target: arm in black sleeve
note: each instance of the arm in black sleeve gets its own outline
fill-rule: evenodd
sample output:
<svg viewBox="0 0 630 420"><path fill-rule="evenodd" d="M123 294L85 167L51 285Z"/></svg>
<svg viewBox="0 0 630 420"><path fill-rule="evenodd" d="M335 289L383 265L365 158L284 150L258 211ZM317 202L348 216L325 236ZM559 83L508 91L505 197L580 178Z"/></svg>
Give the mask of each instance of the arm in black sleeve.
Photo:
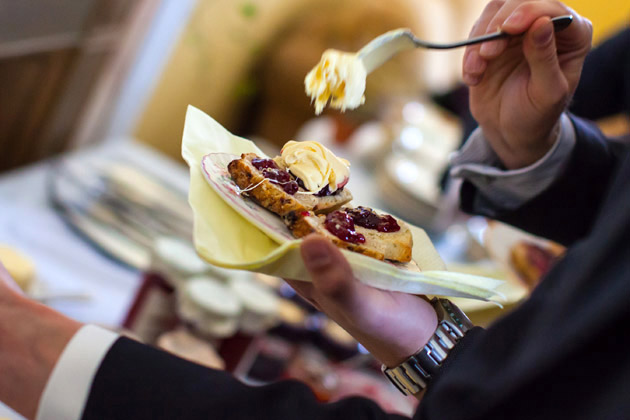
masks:
<svg viewBox="0 0 630 420"><path fill-rule="evenodd" d="M627 323L629 314L630 288L627 283L630 267L630 231L627 212L630 207L630 199L619 194L627 193L628 181L616 192L615 205L606 206L606 215L596 222L597 226L587 240L571 248L564 259L555 266L526 302L485 330L474 329L454 348L422 400L417 417L423 420L453 419L464 420L503 420L614 419L628 418L630 407L630 361L625 350L630 344Z"/></svg>
<svg viewBox="0 0 630 420"><path fill-rule="evenodd" d="M593 120L617 114L622 112L630 113L630 28L621 31L601 44L587 55L579 84L570 107L571 112L581 117Z"/></svg>
<svg viewBox="0 0 630 420"><path fill-rule="evenodd" d="M302 420L317 419L401 419L402 417L385 413L372 401L362 398L348 398L335 403L325 404L318 402L309 388L298 381L281 381L270 385L255 387L245 385L226 372L212 370L176 357L167 353L125 338L120 338L108 352L96 375L82 416L83 420L97 419L101 420L114 419L118 420L161 419L298 419Z"/></svg>
<svg viewBox="0 0 630 420"><path fill-rule="evenodd" d="M469 213L480 214L512 225L534 234L551 239L563 244L568 245L585 236L590 230L620 159L627 147L622 144L608 140L595 126L576 117L570 116L576 131L576 143L566 170L549 188L520 207L514 210L504 210L492 205L478 190L473 184L467 181L463 183L460 196L462 209Z"/></svg>

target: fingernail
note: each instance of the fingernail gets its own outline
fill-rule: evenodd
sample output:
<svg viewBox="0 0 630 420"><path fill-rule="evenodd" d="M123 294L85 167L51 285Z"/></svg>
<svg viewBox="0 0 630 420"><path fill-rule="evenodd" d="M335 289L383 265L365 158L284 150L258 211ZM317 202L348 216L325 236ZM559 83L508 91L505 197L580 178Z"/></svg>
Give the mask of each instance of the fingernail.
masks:
<svg viewBox="0 0 630 420"><path fill-rule="evenodd" d="M463 76L463 80L466 85L471 86L476 86L481 80L481 76L479 75L474 75L466 73Z"/></svg>
<svg viewBox="0 0 630 420"><path fill-rule="evenodd" d="M513 13L505 20L503 26L515 26L520 24L522 20L523 16L521 12L517 11Z"/></svg>
<svg viewBox="0 0 630 420"><path fill-rule="evenodd" d="M320 270L331 264L332 260L329 249L326 243L322 241L305 241L302 246L302 255L307 269L314 271Z"/></svg>
<svg viewBox="0 0 630 420"><path fill-rule="evenodd" d="M546 45L550 42L553 35L553 26L551 23L547 23L535 31L533 35L534 42L538 45L542 46Z"/></svg>
<svg viewBox="0 0 630 420"><path fill-rule="evenodd" d="M467 56L465 60L464 67L464 71L467 73L474 73L472 74L478 73L481 69L482 65L481 64L481 60L479 54L475 51L471 51Z"/></svg>

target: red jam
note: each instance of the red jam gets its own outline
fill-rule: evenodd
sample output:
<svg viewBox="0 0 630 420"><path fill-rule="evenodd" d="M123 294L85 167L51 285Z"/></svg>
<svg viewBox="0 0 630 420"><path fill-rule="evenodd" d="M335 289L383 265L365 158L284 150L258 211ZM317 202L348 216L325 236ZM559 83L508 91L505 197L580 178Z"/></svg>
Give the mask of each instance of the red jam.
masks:
<svg viewBox="0 0 630 420"><path fill-rule="evenodd" d="M374 229L380 232L396 232L400 230L400 227L396 220L390 215L380 216L371 209L360 206L355 209L349 209L348 212L355 224L370 229Z"/></svg>
<svg viewBox="0 0 630 420"><path fill-rule="evenodd" d="M318 193L315 194L315 196L320 197L329 196L335 194L341 190L336 190L333 194L330 190L329 185L326 185L325 187L321 189Z"/></svg>
<svg viewBox="0 0 630 420"><path fill-rule="evenodd" d="M255 168L261 171L263 176L272 182L277 184L288 194L293 195L297 192L299 188L298 184L288 172L279 168L275 162L271 159L266 159L254 158L251 162Z"/></svg>
<svg viewBox="0 0 630 420"><path fill-rule="evenodd" d="M327 230L341 240L351 243L365 243L366 239L362 234L355 231L355 225L353 220L348 213L339 210L328 214L324 224Z"/></svg>
<svg viewBox="0 0 630 420"><path fill-rule="evenodd" d="M328 196L335 195L337 194L343 190L343 186L337 189L336 191L332 192L330 190L329 185L324 186L320 191L315 194L314 195L318 197L323 197ZM305 184L304 183L300 178L296 177L297 182L300 187L305 190L306 190Z"/></svg>
<svg viewBox="0 0 630 420"><path fill-rule="evenodd" d="M267 159L255 158L251 160L253 166L257 169L262 171L264 169L279 169L277 165L274 160L270 159Z"/></svg>

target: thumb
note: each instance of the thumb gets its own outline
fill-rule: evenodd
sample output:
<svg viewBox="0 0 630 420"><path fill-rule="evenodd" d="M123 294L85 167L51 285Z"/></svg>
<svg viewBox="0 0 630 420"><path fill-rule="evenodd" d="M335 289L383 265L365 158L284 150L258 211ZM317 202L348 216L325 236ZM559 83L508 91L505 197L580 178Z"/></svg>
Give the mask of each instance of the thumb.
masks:
<svg viewBox="0 0 630 420"><path fill-rule="evenodd" d="M306 267L309 272L315 288L320 294L327 298L342 304L348 304L356 295L356 289L358 282L354 279L352 271L348 263L338 248L327 239L319 235L313 234L304 239L301 246L301 253Z"/></svg>
<svg viewBox="0 0 630 420"><path fill-rule="evenodd" d="M568 84L559 64L553 25L549 17L541 17L533 23L524 40L524 54L529 66L531 74L530 94L532 99L541 107L553 106L564 100L568 94Z"/></svg>

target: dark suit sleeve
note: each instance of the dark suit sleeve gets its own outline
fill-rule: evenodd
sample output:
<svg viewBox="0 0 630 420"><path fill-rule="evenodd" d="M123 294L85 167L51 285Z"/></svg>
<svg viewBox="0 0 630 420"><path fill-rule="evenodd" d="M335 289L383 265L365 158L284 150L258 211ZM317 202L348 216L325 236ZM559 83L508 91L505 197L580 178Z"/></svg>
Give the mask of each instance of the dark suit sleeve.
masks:
<svg viewBox="0 0 630 420"><path fill-rule="evenodd" d="M598 46L587 55L579 84L575 93L570 109L575 115L593 120L624 112L630 114L630 28L621 31Z"/></svg>
<svg viewBox="0 0 630 420"><path fill-rule="evenodd" d="M424 420L454 419L461 420L490 420L627 419L630 408L630 365L626 352L620 350L630 344L630 333L616 333L627 322L630 293L627 280L630 253L627 246L628 228L620 227L620 232L607 249L612 251L606 257L594 261L592 248L579 247L578 252L571 252L538 287L530 298L518 308L485 330L476 329L468 333L446 360L448 364L441 369L421 402L416 418Z"/></svg>
<svg viewBox="0 0 630 420"><path fill-rule="evenodd" d="M82 416L84 420L128 419L133 420L150 419L154 420L195 419L345 419L357 418L364 419L402 419L402 417L385 413L372 401L362 398L348 398L335 403L325 404L318 402L308 386L296 381L282 381L270 385L255 387L245 385L227 373L206 368L126 338L119 338L108 352L97 372Z"/></svg>
<svg viewBox="0 0 630 420"><path fill-rule="evenodd" d="M466 212L483 215L512 225L534 234L551 239L563 244L568 245L584 237L590 230L604 198L611 179L618 167L620 160L626 154L627 146L607 139L593 124L579 118L570 116L576 131L576 144L567 167L561 176L545 191L514 210L505 210L492 205L478 190L473 184L467 181L463 183L460 196L462 209Z"/></svg>

